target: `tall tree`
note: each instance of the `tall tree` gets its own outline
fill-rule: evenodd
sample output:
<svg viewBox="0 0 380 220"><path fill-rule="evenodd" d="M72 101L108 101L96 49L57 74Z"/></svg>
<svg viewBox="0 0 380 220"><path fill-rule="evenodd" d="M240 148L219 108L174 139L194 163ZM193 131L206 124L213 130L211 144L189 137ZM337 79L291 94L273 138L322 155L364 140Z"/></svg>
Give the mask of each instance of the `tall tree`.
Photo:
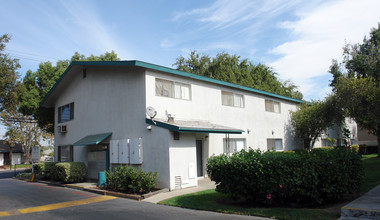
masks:
<svg viewBox="0 0 380 220"><path fill-rule="evenodd" d="M333 125L342 125L344 122L344 113L339 106L337 96L329 96L323 101L314 101L311 103L305 103L300 106L299 110L291 113L291 124L293 129L294 135L303 141L304 148L308 150L312 149L318 137L329 127Z"/></svg>
<svg viewBox="0 0 380 220"><path fill-rule="evenodd" d="M18 99L17 94L21 92L20 90L20 85L18 81L19 75L17 69L21 67L17 59L14 59L4 52L6 45L10 41L11 37L7 34L3 34L5 35L0 36L0 114L6 114L9 112L16 112ZM16 134L12 129L5 134L6 141L7 140L10 147L10 167L12 167L12 149L15 144ZM0 119L4 122L3 118Z"/></svg>
<svg viewBox="0 0 380 220"><path fill-rule="evenodd" d="M255 65L247 59L241 59L240 56L235 55L231 55L225 52L217 54L215 58L211 58L207 55L202 55L193 50L187 59L182 56L178 57L173 65L179 70L224 81L274 93L281 95L298 99L302 99L302 93L298 91L296 86L290 81L283 82L279 80L276 73L269 67L263 64L259 64Z"/></svg>
<svg viewBox="0 0 380 220"><path fill-rule="evenodd" d="M15 113L9 113L5 111L1 113L1 118L3 119L3 123L7 129L7 131L5 135L10 146L13 147L16 143L21 145L26 162L29 162L31 146L35 146L40 145L41 138L45 138L48 137L48 134L44 132L38 127L37 122L32 116L27 116L17 112Z"/></svg>
<svg viewBox="0 0 380 220"><path fill-rule="evenodd" d="M4 48L5 50L6 45L11 39L9 35L5 34L0 37L0 112L5 110L14 112L16 110L17 100L17 92L19 86L17 80L19 77L17 70L20 66L18 60L11 58L8 54L4 53Z"/></svg>
<svg viewBox="0 0 380 220"><path fill-rule="evenodd" d="M334 61L329 71L333 74L334 78L332 82L333 90L339 98L343 108L345 108L350 117L352 117L358 123L360 127L367 129L370 133L377 136L378 144L378 155L380 158L380 72L380 22L377 28L372 29L369 37L364 37L362 44L347 44L344 49L343 54L343 62L340 64Z"/></svg>

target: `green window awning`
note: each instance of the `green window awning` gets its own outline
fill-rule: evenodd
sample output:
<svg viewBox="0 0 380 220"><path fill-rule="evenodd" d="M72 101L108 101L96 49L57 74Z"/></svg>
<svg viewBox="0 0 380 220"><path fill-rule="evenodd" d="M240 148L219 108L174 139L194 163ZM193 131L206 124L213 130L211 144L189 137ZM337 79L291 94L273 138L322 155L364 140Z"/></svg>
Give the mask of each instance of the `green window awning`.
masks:
<svg viewBox="0 0 380 220"><path fill-rule="evenodd" d="M104 133L102 134L90 135L83 138L73 144L75 146L79 146L94 145L98 144L111 135L113 133Z"/></svg>

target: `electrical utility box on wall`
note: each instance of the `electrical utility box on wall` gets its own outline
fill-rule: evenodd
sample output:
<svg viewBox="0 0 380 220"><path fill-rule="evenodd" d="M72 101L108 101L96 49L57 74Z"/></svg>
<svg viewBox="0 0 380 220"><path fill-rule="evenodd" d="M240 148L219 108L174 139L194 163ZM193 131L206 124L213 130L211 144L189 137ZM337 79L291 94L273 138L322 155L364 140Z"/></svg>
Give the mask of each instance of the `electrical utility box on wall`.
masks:
<svg viewBox="0 0 380 220"><path fill-rule="evenodd" d="M111 140L110 143L110 163L115 164L128 164L129 162L128 140L129 139L122 139L120 140Z"/></svg>
<svg viewBox="0 0 380 220"><path fill-rule="evenodd" d="M129 142L130 164L142 164L143 160L143 147L142 138L132 138L134 139L129 139Z"/></svg>
<svg viewBox="0 0 380 220"><path fill-rule="evenodd" d="M119 163L119 159L118 159L119 157L118 152L119 144L119 140L110 140L110 163L112 164Z"/></svg>

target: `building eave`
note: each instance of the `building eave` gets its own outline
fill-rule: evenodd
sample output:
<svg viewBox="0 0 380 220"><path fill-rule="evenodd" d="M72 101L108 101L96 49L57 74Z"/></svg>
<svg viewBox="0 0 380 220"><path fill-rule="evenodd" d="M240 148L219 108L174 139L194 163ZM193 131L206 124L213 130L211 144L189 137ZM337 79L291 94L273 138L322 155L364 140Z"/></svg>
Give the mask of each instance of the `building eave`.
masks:
<svg viewBox="0 0 380 220"><path fill-rule="evenodd" d="M39 106L42 107L46 107L45 104L48 99L65 76L69 73L73 66L131 66L144 68L153 70L167 73L183 77L189 78L206 82L219 85L237 89L254 93L270 97L284 100L296 103L304 103L304 101L284 96L252 88L235 84L214 79L207 77L194 74L162 66L140 61L136 60L131 60L127 61L75 61L71 63L65 71L60 77L41 102Z"/></svg>

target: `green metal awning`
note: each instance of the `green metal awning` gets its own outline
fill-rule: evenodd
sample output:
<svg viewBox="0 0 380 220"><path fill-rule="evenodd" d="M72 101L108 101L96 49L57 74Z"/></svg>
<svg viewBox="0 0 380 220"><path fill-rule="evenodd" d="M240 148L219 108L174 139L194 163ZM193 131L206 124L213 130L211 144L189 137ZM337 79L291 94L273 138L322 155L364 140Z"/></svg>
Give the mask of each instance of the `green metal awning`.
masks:
<svg viewBox="0 0 380 220"><path fill-rule="evenodd" d="M173 131L185 133L211 133L232 134L241 134L245 131L244 130L233 128L202 121L187 121L177 120L174 122L169 122L157 119L154 120L150 119L146 119L146 123L167 129Z"/></svg>
<svg viewBox="0 0 380 220"><path fill-rule="evenodd" d="M98 144L111 135L113 133L104 133L102 134L90 135L83 138L73 144L73 146L81 146L92 145L96 145Z"/></svg>

